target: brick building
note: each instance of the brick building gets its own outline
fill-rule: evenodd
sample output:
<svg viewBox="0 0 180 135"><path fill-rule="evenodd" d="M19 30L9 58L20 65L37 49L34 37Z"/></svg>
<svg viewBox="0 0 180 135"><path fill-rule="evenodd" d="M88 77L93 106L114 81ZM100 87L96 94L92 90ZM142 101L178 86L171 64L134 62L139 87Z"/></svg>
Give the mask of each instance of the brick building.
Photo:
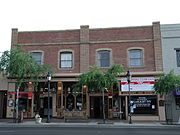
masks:
<svg viewBox="0 0 180 135"><path fill-rule="evenodd" d="M125 70L125 71L129 70L132 74L131 92L133 104L133 119L143 120L164 120L164 106L159 101L164 99L156 95L152 88L157 75L162 73L163 68L162 63L161 43L160 34L160 26L159 22L155 22L150 26L127 27L119 28L108 28L90 29L89 26L81 26L80 29L72 30L48 31L28 31L22 32L17 29L12 29L12 48L19 44L24 45L24 51L31 54L39 64L50 64L54 72L51 81L51 116L62 118L65 116L73 116L93 118L102 118L102 93L91 93L87 92L87 88L83 87L81 93L74 93L73 90L72 85L78 81L77 77L82 73L89 71L89 65L98 65L103 70L105 70L113 64L122 64ZM111 118L120 117L123 119L128 119L128 96L127 85L125 77L126 72L124 74L118 77L120 88L119 90L114 90L113 95L109 97L107 91L105 94L106 117ZM40 111L40 114L46 116L47 114L47 79L42 79L39 83L38 89L39 95L38 99L35 91L31 91L32 96L22 96L21 102L26 116L29 117L33 117L36 110ZM24 91L32 90L32 85L27 82L23 90ZM12 117L12 112L7 111L7 117ZM8 93L10 94L13 100L12 88ZM7 110L11 110L14 106L9 106ZM9 84L14 85L13 80Z"/></svg>

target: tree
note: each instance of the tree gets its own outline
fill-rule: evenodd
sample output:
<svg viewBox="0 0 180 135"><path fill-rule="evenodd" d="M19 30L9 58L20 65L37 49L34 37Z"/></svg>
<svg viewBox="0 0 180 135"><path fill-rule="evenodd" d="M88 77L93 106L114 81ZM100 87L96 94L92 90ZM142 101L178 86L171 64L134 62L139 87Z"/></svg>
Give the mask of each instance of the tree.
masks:
<svg viewBox="0 0 180 135"><path fill-rule="evenodd" d="M109 68L106 72L104 72L97 67L95 66L91 67L92 69L92 70L86 73L81 74L79 78L79 82L76 85L76 89L77 87L80 91L85 84L87 86L89 91L101 92L102 90L103 96L103 121L105 124L105 112L104 95L104 90L106 89L112 91L114 86L118 86L118 82L117 77L119 74L123 72L123 67L120 65L113 65L113 66Z"/></svg>
<svg viewBox="0 0 180 135"><path fill-rule="evenodd" d="M180 84L180 76L176 75L171 71L171 72L165 75L159 77L161 78L157 79L159 80L155 82L154 88L156 92L162 95L163 94L167 94L175 90L175 86L179 86Z"/></svg>
<svg viewBox="0 0 180 135"><path fill-rule="evenodd" d="M177 89L176 88L180 87L180 77L179 75L175 75L171 70L171 72L165 75L161 76L160 77L155 83L154 88L157 93L161 95L164 95L165 97L165 107L166 121L168 125L170 121L170 123L171 125L173 121L173 117L172 113L173 107L172 109L174 96L173 92Z"/></svg>
<svg viewBox="0 0 180 135"><path fill-rule="evenodd" d="M18 104L19 90L23 82L30 80L34 82L34 84L37 84L37 82L40 76L42 76L46 75L50 68L47 66L37 64L30 54L26 53L23 52L23 48L22 46L18 46L18 47L13 49L10 51L5 51L0 58L0 72L1 72L8 78L12 78L16 80L16 94L17 92L16 99L16 121L17 123L18 115Z"/></svg>
<svg viewBox="0 0 180 135"><path fill-rule="evenodd" d="M106 89L112 90L114 85L116 85L117 87L118 83L117 76L121 73L123 72L123 67L120 65L113 65L113 66L109 68L106 72L104 72L97 67L98 66L93 66L91 67L91 71L81 74L79 78L79 82L75 85L77 89L75 90L83 88L81 87L85 85L87 86L89 91L101 92L100 91L104 88L108 88Z"/></svg>

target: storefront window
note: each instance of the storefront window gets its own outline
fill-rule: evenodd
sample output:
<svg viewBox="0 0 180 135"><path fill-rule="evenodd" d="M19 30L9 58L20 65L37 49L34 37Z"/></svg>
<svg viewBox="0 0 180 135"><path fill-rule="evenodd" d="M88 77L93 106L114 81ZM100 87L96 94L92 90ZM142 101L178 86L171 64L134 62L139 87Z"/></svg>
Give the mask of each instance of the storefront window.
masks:
<svg viewBox="0 0 180 135"><path fill-rule="evenodd" d="M118 95L115 95L113 99L113 110L114 112L118 112L119 110L119 104L118 99Z"/></svg>
<svg viewBox="0 0 180 135"><path fill-rule="evenodd" d="M133 114L149 114L156 115L157 113L157 97L155 96L132 96L131 98L132 102Z"/></svg>
<svg viewBox="0 0 180 135"><path fill-rule="evenodd" d="M175 97L176 105L176 109L179 110L180 110L180 95L176 96Z"/></svg>
<svg viewBox="0 0 180 135"><path fill-rule="evenodd" d="M76 97L76 106L77 110L81 111L82 109L82 94L78 94Z"/></svg>
<svg viewBox="0 0 180 135"><path fill-rule="evenodd" d="M66 105L67 110L72 111L74 108L74 96L72 94L68 94L67 99L67 107Z"/></svg>

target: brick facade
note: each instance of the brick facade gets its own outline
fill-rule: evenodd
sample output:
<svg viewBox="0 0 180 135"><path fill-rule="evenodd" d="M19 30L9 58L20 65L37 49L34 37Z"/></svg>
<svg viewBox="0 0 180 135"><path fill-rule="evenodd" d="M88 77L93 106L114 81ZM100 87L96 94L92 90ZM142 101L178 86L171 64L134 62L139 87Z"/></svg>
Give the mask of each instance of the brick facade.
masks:
<svg viewBox="0 0 180 135"><path fill-rule="evenodd" d="M81 26L81 30L50 31L18 32L17 28L12 30L12 47L17 44L23 44L26 52L34 50L40 50L44 51L44 64L52 64L53 70L57 73L62 72L58 67L58 62L59 58L58 52L63 49L70 49L74 51L74 67L70 70L63 70L64 73L82 73L88 71L90 65L97 65L96 58L96 50L100 48L112 48L112 64L122 64L126 70L130 69L131 71L136 72L149 72L162 71L162 60L160 34L159 23L157 22L150 26L129 27L119 28L109 28L93 29L89 29L89 26ZM134 47L140 47L144 49L144 66L140 68L129 68L128 63L128 54L127 49Z"/></svg>
<svg viewBox="0 0 180 135"><path fill-rule="evenodd" d="M19 44L24 45L24 52L38 51L43 52L43 64L50 64L54 73L51 82L57 84L58 88L51 93L52 101L53 117L57 117L61 118L69 115L73 116L74 114L79 115L84 115L80 117L86 117L96 118L91 114L96 114L96 112L91 113L93 106L97 109L101 108L102 93L93 93L83 92L83 96L86 100L82 101L82 105L83 110L76 112L77 108L77 101L76 99L78 94L73 95L73 102L71 98L71 100L74 107L70 108L69 105L68 94L74 94L72 90L72 85L77 81L77 77L82 73L89 71L89 66L93 65L97 65L97 52L100 50L108 50L110 53L110 65L117 64L123 65L125 73L128 70L133 73L133 77L153 77L158 74L162 72L162 53L161 49L160 26L160 22L156 22L149 26L128 27L118 28L107 28L91 29L88 25L82 26L78 29L74 30L48 31L36 31L18 32L18 29L12 29L12 48ZM113 94L112 99L108 97L108 93L105 93L106 99L109 100L105 103L111 104L107 110L108 118L113 118L113 112L114 114L113 106L113 101L116 97L117 104L114 108L118 108L119 113L123 110L123 119L128 119L128 96L127 91L123 92L123 91L116 90ZM157 102L156 108L157 114L153 116L148 117L147 115L140 117L134 117L134 119L139 119L164 120L164 114L163 109L165 108L158 105L158 101L163 99L158 98L158 97L153 90L145 91L144 89L137 92L132 91L134 97L140 96L149 97L153 96ZM130 49L141 49L142 53L143 62L142 66L138 67L129 67L129 56L128 54ZM60 55L60 51L61 52L66 50L72 52L73 58L72 62L73 68L59 68ZM47 95L47 92L41 91L40 97L43 98L44 102ZM33 112L33 101L29 111L27 112ZM73 108L73 111L71 112L67 109ZM99 119L101 116L100 109L99 111ZM40 80L44 83L48 80ZM106 70L108 68L102 68L102 70ZM43 85L40 89L44 90ZM95 104L95 101L97 101L100 103ZM32 101L36 100L34 96ZM63 84L59 87L58 84ZM83 101L87 102L83 104ZM122 104L123 101L126 104ZM80 91L79 94L82 94ZM31 113L31 117L33 114Z"/></svg>

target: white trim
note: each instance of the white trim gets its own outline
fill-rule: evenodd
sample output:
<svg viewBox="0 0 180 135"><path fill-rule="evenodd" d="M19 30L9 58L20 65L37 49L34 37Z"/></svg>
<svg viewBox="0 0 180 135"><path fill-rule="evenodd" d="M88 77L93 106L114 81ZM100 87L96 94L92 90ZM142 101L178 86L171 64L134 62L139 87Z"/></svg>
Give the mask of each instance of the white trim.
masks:
<svg viewBox="0 0 180 135"><path fill-rule="evenodd" d="M32 53L39 53L37 52L42 53L41 61L41 65L44 65L44 51L40 50L32 50L28 52L29 54Z"/></svg>
<svg viewBox="0 0 180 135"><path fill-rule="evenodd" d="M113 61L112 57L113 59L112 55L113 53L111 48L99 48L97 49L96 50L96 65L100 68L107 68L111 67L113 63ZM109 51L110 53L110 63L109 67L99 67L98 62L98 52L100 51Z"/></svg>
<svg viewBox="0 0 180 135"><path fill-rule="evenodd" d="M74 68L74 60L75 62L74 57L75 59L74 54L74 50L70 49L62 49L58 51L58 69L61 70L73 70ZM70 68L60 68L60 54L64 52L71 52L72 54L72 67Z"/></svg>
<svg viewBox="0 0 180 135"><path fill-rule="evenodd" d="M145 67L145 62L144 58L145 60L144 53L144 48L142 47L131 47L127 49L127 67L132 68L140 68ZM141 50L142 52L142 66L130 66L130 62L129 51L132 50Z"/></svg>

